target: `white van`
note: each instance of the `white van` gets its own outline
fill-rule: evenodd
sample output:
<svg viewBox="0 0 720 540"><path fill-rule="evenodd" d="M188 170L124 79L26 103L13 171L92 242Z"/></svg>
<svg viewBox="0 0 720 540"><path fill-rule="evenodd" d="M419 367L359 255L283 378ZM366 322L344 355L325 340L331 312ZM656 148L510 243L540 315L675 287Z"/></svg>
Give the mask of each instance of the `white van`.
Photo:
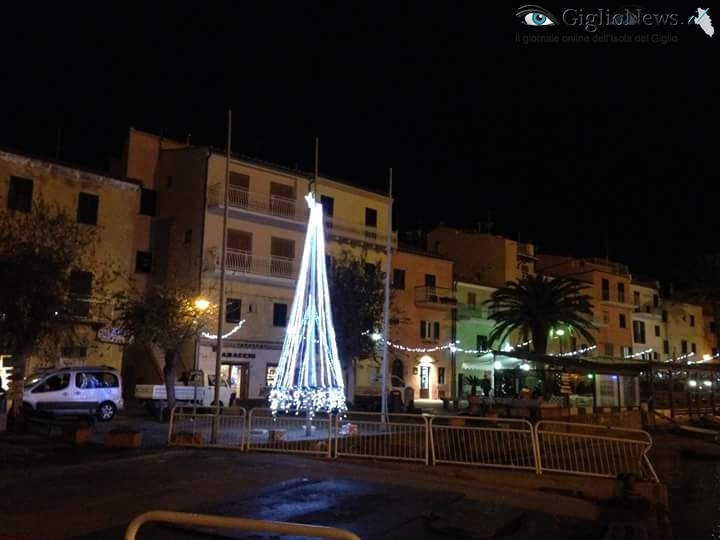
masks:
<svg viewBox="0 0 720 540"><path fill-rule="evenodd" d="M121 375L114 369L103 367L73 367L42 372L26 378L24 385L23 406L26 410L50 412L56 414L93 414L101 421L110 421L117 411L123 408Z"/></svg>

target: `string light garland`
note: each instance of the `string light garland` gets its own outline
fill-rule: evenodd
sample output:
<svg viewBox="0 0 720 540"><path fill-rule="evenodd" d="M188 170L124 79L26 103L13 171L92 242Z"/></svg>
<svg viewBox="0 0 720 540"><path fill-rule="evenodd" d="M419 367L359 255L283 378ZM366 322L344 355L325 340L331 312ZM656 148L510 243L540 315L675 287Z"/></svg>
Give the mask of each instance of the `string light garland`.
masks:
<svg viewBox="0 0 720 540"><path fill-rule="evenodd" d="M229 331L225 334L220 337L224 340L230 337L241 329L245 322L245 320L241 320L241 321L237 323L235 327L234 327ZM205 332L201 332L201 337L212 340L216 340L219 336L216 334L212 334Z"/></svg>
<svg viewBox="0 0 720 540"><path fill-rule="evenodd" d="M300 269L286 333L277 369L277 375L268 397L273 414L279 411L302 413L311 418L316 412L341 412L347 409L345 388L337 349L335 331L333 323L325 257L325 240L322 205L316 202L313 194L309 193L305 198L310 210L310 214Z"/></svg>

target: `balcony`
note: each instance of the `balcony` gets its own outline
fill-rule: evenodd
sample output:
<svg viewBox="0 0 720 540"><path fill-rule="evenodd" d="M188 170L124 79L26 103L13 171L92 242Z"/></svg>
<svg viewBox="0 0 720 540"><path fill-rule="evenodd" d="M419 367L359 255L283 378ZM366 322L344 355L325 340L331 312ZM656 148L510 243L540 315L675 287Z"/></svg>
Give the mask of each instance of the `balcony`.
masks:
<svg viewBox="0 0 720 540"><path fill-rule="evenodd" d="M99 325L104 325L109 321L113 320L114 310L114 303L112 299L101 297L93 297L89 296L73 295L68 298L65 307L66 315L72 320L80 324Z"/></svg>
<svg viewBox="0 0 720 540"><path fill-rule="evenodd" d="M518 258L523 259L534 261L538 260L534 252L534 246L531 244L517 243L517 252Z"/></svg>
<svg viewBox="0 0 720 540"><path fill-rule="evenodd" d="M654 306L648 303L649 304L635 305L634 313L638 315L643 315L650 318L660 318L662 315L662 308Z"/></svg>
<svg viewBox="0 0 720 540"><path fill-rule="evenodd" d="M457 316L458 320L467 320L476 319L489 320L489 310L486 306L471 304L458 304L457 309Z"/></svg>
<svg viewBox="0 0 720 540"><path fill-rule="evenodd" d="M427 307L443 309L450 309L455 308L457 304L457 300L455 296L455 291L449 288L423 286L415 287L415 304L420 307Z"/></svg>
<svg viewBox="0 0 720 540"><path fill-rule="evenodd" d="M601 293L600 302L607 304L628 308L629 307L634 309L636 306L633 301L631 295L626 294L622 294L615 292L611 292L607 290L603 290Z"/></svg>
<svg viewBox="0 0 720 540"><path fill-rule="evenodd" d="M282 285L293 286L298 274L298 265L294 259L275 255L263 256L240 250L228 248L226 252L226 272L232 276L241 276L245 278L256 278L260 281L272 282ZM204 271L218 272L220 268L220 256L217 248L207 249L204 266Z"/></svg>
<svg viewBox="0 0 720 540"><path fill-rule="evenodd" d="M386 246L388 238L385 232L381 232L376 228L343 220L335 217L327 217L325 221L325 230L327 238L342 242L346 242L364 244L369 244L379 246ZM393 232L391 240L392 245L397 245L397 234Z"/></svg>
<svg viewBox="0 0 720 540"><path fill-rule="evenodd" d="M237 210L257 215L268 216L296 222L306 222L308 214L307 207L304 200L291 199L275 195L264 193L252 192L246 189L237 187L230 187L228 191L229 210ZM208 194L208 208L222 208L223 202L222 186L218 183L210 187Z"/></svg>

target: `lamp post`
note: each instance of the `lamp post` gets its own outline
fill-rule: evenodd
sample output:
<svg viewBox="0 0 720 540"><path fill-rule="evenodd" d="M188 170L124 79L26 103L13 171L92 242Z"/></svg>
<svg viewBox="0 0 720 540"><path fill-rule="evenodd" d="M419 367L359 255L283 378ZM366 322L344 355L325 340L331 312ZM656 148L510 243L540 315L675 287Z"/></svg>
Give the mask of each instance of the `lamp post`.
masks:
<svg viewBox="0 0 720 540"><path fill-rule="evenodd" d="M563 337L565 333L566 332L562 329L556 329L554 334L558 337L559 343L559 347L560 355L563 355Z"/></svg>
<svg viewBox="0 0 720 540"><path fill-rule="evenodd" d="M207 310L211 303L206 299L199 297L194 302L194 306L199 315L202 315ZM195 350L193 371L197 372L199 368L200 337L197 333L195 341ZM193 380L194 390L194 394L193 403L195 407L197 404L197 392L198 380Z"/></svg>

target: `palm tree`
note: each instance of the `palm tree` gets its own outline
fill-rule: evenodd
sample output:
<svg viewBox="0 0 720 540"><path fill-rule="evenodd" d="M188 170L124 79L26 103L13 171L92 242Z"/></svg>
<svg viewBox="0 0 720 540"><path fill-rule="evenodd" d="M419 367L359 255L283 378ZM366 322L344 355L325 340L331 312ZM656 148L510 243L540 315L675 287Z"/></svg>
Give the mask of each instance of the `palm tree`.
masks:
<svg viewBox="0 0 720 540"><path fill-rule="evenodd" d="M561 326L570 326L586 339L589 344L594 344L595 340L591 332L592 326L592 298L581 291L589 285L563 277L552 279L538 275L523 278L515 282L508 282L506 286L494 291L486 302L489 308L490 316L496 324L489 337L491 343L504 341L513 331L519 331L523 338L532 338L532 351L537 354L546 354L550 332L553 328Z"/></svg>

